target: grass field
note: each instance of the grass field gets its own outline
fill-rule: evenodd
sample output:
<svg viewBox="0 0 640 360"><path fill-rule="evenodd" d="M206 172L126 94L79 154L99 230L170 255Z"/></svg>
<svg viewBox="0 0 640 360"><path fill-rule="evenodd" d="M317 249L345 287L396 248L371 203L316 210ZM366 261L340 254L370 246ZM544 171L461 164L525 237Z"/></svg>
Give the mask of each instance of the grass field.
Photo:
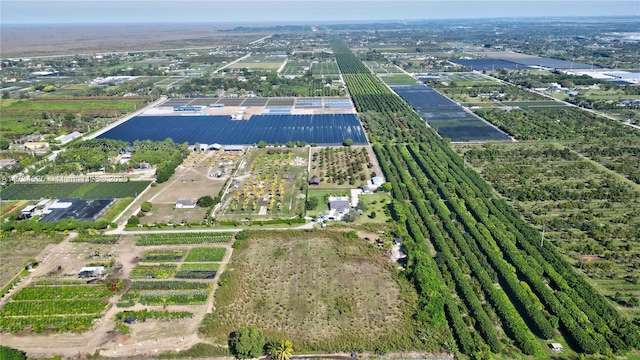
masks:
<svg viewBox="0 0 640 360"><path fill-rule="evenodd" d="M303 67L304 68L309 68L310 64L307 62L300 62L294 61L292 62L287 62L286 64L280 73L280 75L303 75L304 73Z"/></svg>
<svg viewBox="0 0 640 360"><path fill-rule="evenodd" d="M275 71L280 68L280 67L287 58L284 56L259 56L253 55L248 58L234 64L229 67L232 68L247 68L253 70L260 70Z"/></svg>
<svg viewBox="0 0 640 360"><path fill-rule="evenodd" d="M311 70L313 75L327 75L340 74L339 69L336 62L334 61L330 61L332 62L322 62L312 63L311 66Z"/></svg>
<svg viewBox="0 0 640 360"><path fill-rule="evenodd" d="M3 287L15 276L23 269L28 260L34 258L45 248L47 244L62 242L63 234L47 235L35 235L26 234L24 235L6 234L0 238L0 286Z"/></svg>
<svg viewBox="0 0 640 360"><path fill-rule="evenodd" d="M386 84L391 85L417 85L418 83L415 79L410 76L406 74L397 74L393 75L381 76L381 78Z"/></svg>
<svg viewBox="0 0 640 360"><path fill-rule="evenodd" d="M416 294L397 275L388 261L381 257L379 250L360 239L347 237L346 233L326 231L300 231L270 232L249 232L250 240L240 242L226 271L226 282L215 292L215 311L207 315L200 328L201 333L216 343L226 344L230 331L252 323L263 331L267 339L291 339L296 352L371 349L379 347L394 349L409 341L415 341L412 322L409 315L415 308Z"/></svg>

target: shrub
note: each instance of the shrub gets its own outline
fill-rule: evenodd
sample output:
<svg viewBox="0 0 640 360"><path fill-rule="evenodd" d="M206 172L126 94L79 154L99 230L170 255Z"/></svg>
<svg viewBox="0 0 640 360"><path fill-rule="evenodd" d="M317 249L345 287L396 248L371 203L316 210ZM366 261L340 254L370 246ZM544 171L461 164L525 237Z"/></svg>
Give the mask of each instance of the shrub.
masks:
<svg viewBox="0 0 640 360"><path fill-rule="evenodd" d="M144 212L148 212L152 209L152 205L151 203L147 201L148 202L143 202L141 205L141 211Z"/></svg>
<svg viewBox="0 0 640 360"><path fill-rule="evenodd" d="M262 355L265 344L265 339L261 331L256 326L240 327L237 331L230 334L229 343L229 348L232 354L234 354L237 358L242 359L257 358Z"/></svg>

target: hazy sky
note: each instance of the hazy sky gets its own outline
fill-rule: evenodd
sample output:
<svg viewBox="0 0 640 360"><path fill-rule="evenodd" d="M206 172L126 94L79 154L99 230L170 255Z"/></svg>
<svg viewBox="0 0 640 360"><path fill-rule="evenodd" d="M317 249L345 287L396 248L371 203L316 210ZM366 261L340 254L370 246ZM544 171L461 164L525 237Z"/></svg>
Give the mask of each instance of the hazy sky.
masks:
<svg viewBox="0 0 640 360"><path fill-rule="evenodd" d="M192 0L188 1L166 0L107 1L102 0L63 1L53 0L0 0L0 19L3 24L107 23L197 22L287 22L392 20L509 17L586 16L640 16L640 0L597 1L589 0L559 0L549 1L515 0L490 1L480 0L404 0L400 1L386 0L283 0L279 1L231 0Z"/></svg>

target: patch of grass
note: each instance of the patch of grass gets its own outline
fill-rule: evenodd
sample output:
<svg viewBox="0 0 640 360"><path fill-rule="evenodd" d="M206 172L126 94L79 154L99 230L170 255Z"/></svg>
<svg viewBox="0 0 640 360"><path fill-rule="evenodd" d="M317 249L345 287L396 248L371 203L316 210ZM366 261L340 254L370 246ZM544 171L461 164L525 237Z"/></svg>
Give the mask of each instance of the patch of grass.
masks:
<svg viewBox="0 0 640 360"><path fill-rule="evenodd" d="M0 234L0 285L4 286L22 270L28 260L34 258L50 243L59 243L63 238L63 234L45 235L33 235L27 234L23 235L11 234Z"/></svg>

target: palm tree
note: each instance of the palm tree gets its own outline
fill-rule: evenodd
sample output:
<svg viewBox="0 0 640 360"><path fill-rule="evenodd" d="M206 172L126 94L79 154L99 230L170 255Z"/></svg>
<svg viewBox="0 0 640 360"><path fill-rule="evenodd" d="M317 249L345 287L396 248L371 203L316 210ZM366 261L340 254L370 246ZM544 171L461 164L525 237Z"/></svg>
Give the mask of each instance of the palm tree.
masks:
<svg viewBox="0 0 640 360"><path fill-rule="evenodd" d="M293 348L292 344L290 340L282 340L279 342L272 342L268 344L267 349L267 353L271 358L273 360L289 360L293 353Z"/></svg>

